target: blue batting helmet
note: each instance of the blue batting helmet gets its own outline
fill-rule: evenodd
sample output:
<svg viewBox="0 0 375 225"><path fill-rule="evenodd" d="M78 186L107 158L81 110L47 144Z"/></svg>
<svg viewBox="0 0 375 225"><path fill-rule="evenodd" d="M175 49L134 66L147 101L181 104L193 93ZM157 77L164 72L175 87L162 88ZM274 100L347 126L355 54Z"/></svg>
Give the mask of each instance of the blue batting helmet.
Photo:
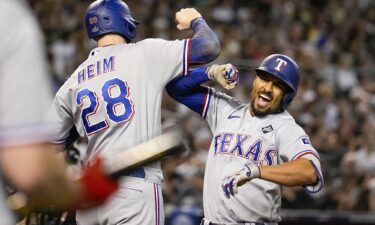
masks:
<svg viewBox="0 0 375 225"><path fill-rule="evenodd" d="M86 30L88 35L91 40L99 36L109 33L115 33L119 34L125 38L129 43L136 35L136 25L140 23L132 17L130 11L128 7L123 1L119 0L97 0L91 4L88 8L86 12L85 20Z"/></svg>
<svg viewBox="0 0 375 225"><path fill-rule="evenodd" d="M281 104L281 111L285 110L291 102L297 93L300 73L299 72L299 67L295 61L289 57L285 55L279 54L273 54L264 59L260 65L257 69L255 69L257 73L265 72L274 76L282 80L290 89L289 91L285 93Z"/></svg>

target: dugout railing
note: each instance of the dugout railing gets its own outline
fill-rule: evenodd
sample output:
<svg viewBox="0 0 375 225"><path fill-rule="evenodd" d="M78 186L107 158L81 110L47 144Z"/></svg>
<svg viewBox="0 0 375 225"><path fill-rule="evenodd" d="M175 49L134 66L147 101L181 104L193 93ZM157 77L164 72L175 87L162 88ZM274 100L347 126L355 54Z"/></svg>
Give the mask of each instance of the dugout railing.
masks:
<svg viewBox="0 0 375 225"><path fill-rule="evenodd" d="M281 210L282 221L279 225L375 225L375 212L338 211L328 210Z"/></svg>

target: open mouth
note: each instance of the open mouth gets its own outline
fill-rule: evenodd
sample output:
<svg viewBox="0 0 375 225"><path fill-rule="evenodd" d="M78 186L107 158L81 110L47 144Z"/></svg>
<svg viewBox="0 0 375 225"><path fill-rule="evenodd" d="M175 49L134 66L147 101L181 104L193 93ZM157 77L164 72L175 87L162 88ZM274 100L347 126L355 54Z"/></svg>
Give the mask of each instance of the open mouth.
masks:
<svg viewBox="0 0 375 225"><path fill-rule="evenodd" d="M257 104L258 106L262 107L266 107L272 100L272 96L270 94L262 93L258 95Z"/></svg>

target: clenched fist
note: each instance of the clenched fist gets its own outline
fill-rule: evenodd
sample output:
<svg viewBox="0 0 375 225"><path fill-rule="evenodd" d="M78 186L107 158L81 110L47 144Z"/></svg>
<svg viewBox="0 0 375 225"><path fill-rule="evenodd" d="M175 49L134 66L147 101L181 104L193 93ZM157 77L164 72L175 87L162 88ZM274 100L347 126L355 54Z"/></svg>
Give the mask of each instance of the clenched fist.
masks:
<svg viewBox="0 0 375 225"><path fill-rule="evenodd" d="M243 169L239 171L232 175L226 177L223 182L222 187L224 194L228 199L232 196L233 196L238 193L238 187L253 179L261 177L260 176L260 168L254 163L249 163L244 165Z"/></svg>
<svg viewBox="0 0 375 225"><path fill-rule="evenodd" d="M176 19L177 29L182 30L190 29L191 21L193 21L195 19L202 17L201 15L196 9L192 8L186 8L182 9L176 13Z"/></svg>
<svg viewBox="0 0 375 225"><path fill-rule="evenodd" d="M217 65L214 64L209 67L206 72L210 80L213 80L220 84L223 87L228 90L233 88L238 84L239 80L238 70L231 64Z"/></svg>

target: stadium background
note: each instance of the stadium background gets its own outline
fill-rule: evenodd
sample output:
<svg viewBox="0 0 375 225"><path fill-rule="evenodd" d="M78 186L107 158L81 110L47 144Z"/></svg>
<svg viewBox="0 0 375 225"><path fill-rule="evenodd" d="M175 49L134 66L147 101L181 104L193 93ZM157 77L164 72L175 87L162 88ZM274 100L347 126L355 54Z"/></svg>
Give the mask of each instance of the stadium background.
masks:
<svg viewBox="0 0 375 225"><path fill-rule="evenodd" d="M142 22L138 29L136 40L152 37L168 39L181 39L191 36L192 32L180 32L175 27L174 15L181 7L196 7L221 39L221 53L216 63L230 62L240 69L240 86L229 94L248 102L249 92L254 74L253 70L265 56L274 53L282 53L294 57L301 67L302 76L297 97L288 109L310 136L311 140L321 157L325 180L325 187L319 194L310 195L301 188L283 188L283 224L375 224L375 140L375 0L261 0L257 1L241 0L127 0L128 4L134 17ZM199 224L199 219L202 215L202 187L206 154L210 144L211 134L205 123L196 115L166 96L163 105L163 124L173 123L178 120L191 131L192 152L188 156L168 160L163 163L165 180L163 190L168 224L179 225ZM45 35L50 72L53 77L56 90L82 61L86 59L90 49L95 48L95 43L87 39L83 22L85 11L91 0L28 0L38 18Z"/></svg>

